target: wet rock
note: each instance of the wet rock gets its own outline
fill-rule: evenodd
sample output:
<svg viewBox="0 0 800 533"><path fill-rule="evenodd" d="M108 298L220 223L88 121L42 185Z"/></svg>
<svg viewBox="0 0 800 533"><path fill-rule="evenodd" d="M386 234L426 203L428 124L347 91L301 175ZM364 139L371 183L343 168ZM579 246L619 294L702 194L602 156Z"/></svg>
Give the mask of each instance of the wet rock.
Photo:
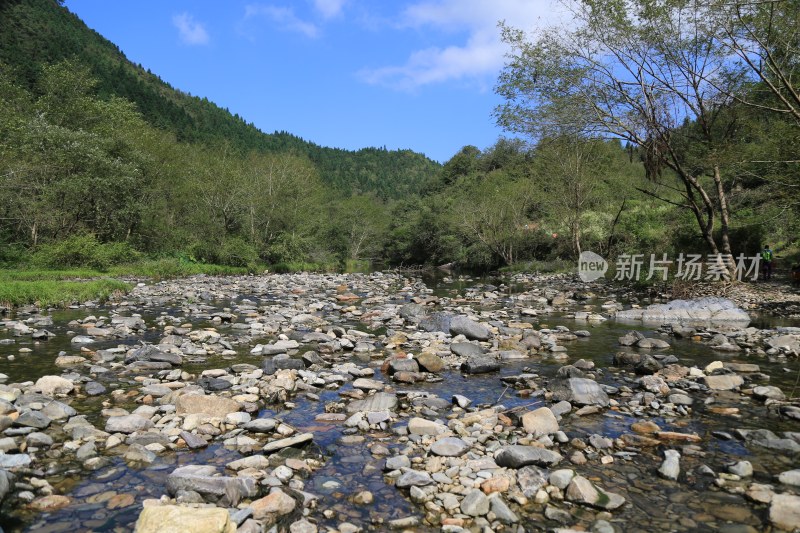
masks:
<svg viewBox="0 0 800 533"><path fill-rule="evenodd" d="M97 396L106 393L107 389L101 384L92 380L84 385L84 391L87 395L92 396Z"/></svg>
<svg viewBox="0 0 800 533"><path fill-rule="evenodd" d="M26 410L19 414L18 418L14 422L15 426L29 427L37 429L45 429L51 424L51 420L40 411Z"/></svg>
<svg viewBox="0 0 800 533"><path fill-rule="evenodd" d="M553 399L557 401L567 401L573 404L582 405L597 405L603 407L608 406L610 401L608 396L598 383L590 379L584 378L569 378L565 379L553 380L549 387L553 393Z"/></svg>
<svg viewBox="0 0 800 533"><path fill-rule="evenodd" d="M530 446L518 445L512 445L501 448L495 457L495 462L500 466L518 469L527 465L550 466L558 463L564 458L559 454L547 449Z"/></svg>
<svg viewBox="0 0 800 533"><path fill-rule="evenodd" d="M472 404L472 400L462 395L453 395L452 401L461 408L464 409L468 408Z"/></svg>
<svg viewBox="0 0 800 533"><path fill-rule="evenodd" d="M491 333L487 327L464 316L455 316L450 322L450 333L455 336L462 335L471 340L486 341L491 337Z"/></svg>
<svg viewBox="0 0 800 533"><path fill-rule="evenodd" d="M251 432L258 433L270 433L274 430L277 425L277 420L270 418L257 418L248 422L244 425L244 429Z"/></svg>
<svg viewBox="0 0 800 533"><path fill-rule="evenodd" d="M347 405L347 412L351 414L358 412L375 412L394 411L399 403L396 395L388 393L379 392L369 396L363 400L356 400Z"/></svg>
<svg viewBox="0 0 800 533"><path fill-rule="evenodd" d="M436 312L425 317L420 320L419 325L422 329L428 332L439 332L450 333L451 322L453 315L449 313L441 312Z"/></svg>
<svg viewBox="0 0 800 533"><path fill-rule="evenodd" d="M666 479L677 480L680 473L680 453L675 450L665 450L664 455L665 455L665 459L660 467L659 466L658 473Z"/></svg>
<svg viewBox="0 0 800 533"><path fill-rule="evenodd" d="M552 472L549 476L548 480L550 484L557 487L562 490L566 489L569 485L575 475L574 471L570 469L560 469Z"/></svg>
<svg viewBox="0 0 800 533"><path fill-rule="evenodd" d="M541 488L548 484L548 471L537 466L531 465L519 469L517 472L517 482L524 496L528 498L533 498Z"/></svg>
<svg viewBox="0 0 800 533"><path fill-rule="evenodd" d="M519 522L519 518L509 507L499 494L494 494L489 496L490 506L491 510L499 521L505 524L511 524Z"/></svg>
<svg viewBox="0 0 800 533"><path fill-rule="evenodd" d="M133 463L149 464L155 461L157 455L140 444L131 444L123 456L126 461Z"/></svg>
<svg viewBox="0 0 800 533"><path fill-rule="evenodd" d="M607 510L613 510L618 508L625 503L625 498L615 493L606 492L596 487L587 479L581 476L575 476L570 483L565 493L566 499L577 503L584 504Z"/></svg>
<svg viewBox="0 0 800 533"><path fill-rule="evenodd" d="M437 456L452 457L458 457L464 454L470 449L470 445L461 439L454 437L446 437L435 442L430 448L430 452Z"/></svg>
<svg viewBox="0 0 800 533"><path fill-rule="evenodd" d="M193 533L236 533L236 527L230 519L230 515L226 509L218 508L207 508L185 507L173 505L146 506L140 514L135 525L135 533L167 533L189 531Z"/></svg>
<svg viewBox="0 0 800 533"><path fill-rule="evenodd" d="M490 356L472 356L462 363L461 367L461 371L467 374L479 374L497 371L500 369L500 364L497 360Z"/></svg>

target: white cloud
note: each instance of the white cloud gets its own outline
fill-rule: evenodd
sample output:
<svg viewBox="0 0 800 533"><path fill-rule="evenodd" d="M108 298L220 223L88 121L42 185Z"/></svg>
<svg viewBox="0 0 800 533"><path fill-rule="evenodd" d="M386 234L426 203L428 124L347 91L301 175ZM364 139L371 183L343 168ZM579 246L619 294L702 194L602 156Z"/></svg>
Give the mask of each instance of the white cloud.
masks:
<svg viewBox="0 0 800 533"><path fill-rule="evenodd" d="M172 23L178 30L181 41L190 45L206 45L209 41L209 36L203 24L195 20L193 16L186 12L173 16Z"/></svg>
<svg viewBox="0 0 800 533"><path fill-rule="evenodd" d="M398 24L399 28L446 32L456 35L466 34L466 41L443 47L432 47L412 52L404 64L362 70L358 76L368 83L387 86L399 90L413 90L423 86L452 80L471 81L483 86L488 86L487 80L494 80L503 65L507 48L501 40L497 22L505 19L510 25L526 30L564 22L569 19L566 11L554 0L429 0L413 3L404 10Z"/></svg>
<svg viewBox="0 0 800 533"><path fill-rule="evenodd" d="M315 7L321 14L326 19L335 17L340 15L347 0L313 0Z"/></svg>
<svg viewBox="0 0 800 533"><path fill-rule="evenodd" d="M291 8L281 7L271 5L255 4L245 6L245 20L260 16L266 18L281 27L281 29L288 31L296 32L311 38L315 38L319 36L319 29L315 24L300 19Z"/></svg>

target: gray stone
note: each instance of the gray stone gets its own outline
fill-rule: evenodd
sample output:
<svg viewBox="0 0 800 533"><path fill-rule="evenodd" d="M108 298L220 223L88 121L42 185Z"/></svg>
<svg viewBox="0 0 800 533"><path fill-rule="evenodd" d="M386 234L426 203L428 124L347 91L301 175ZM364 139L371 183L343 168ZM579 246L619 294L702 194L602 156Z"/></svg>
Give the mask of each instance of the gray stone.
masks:
<svg viewBox="0 0 800 533"><path fill-rule="evenodd" d="M87 395L92 396L97 396L106 393L106 387L99 383L94 381L90 381L84 385L84 391Z"/></svg>
<svg viewBox="0 0 800 533"><path fill-rule="evenodd" d="M415 435L439 435L447 432L448 431L447 427L442 424L419 417L412 417L408 423L408 432Z"/></svg>
<svg viewBox="0 0 800 533"><path fill-rule="evenodd" d="M461 368L462 372L469 374L479 374L497 371L500 369L500 364L494 357L488 356L472 356L462 363Z"/></svg>
<svg viewBox="0 0 800 533"><path fill-rule="evenodd" d="M430 448L430 452L437 456L454 457L458 457L467 452L470 448L469 444L459 438L453 437L446 437L435 442Z"/></svg>
<svg viewBox="0 0 800 533"><path fill-rule="evenodd" d="M584 378L569 378L567 379L553 380L550 385L553 395L553 399L557 401L567 401L573 404L582 405L597 405L603 407L608 406L610 401L608 396L598 383L590 379Z"/></svg>
<svg viewBox="0 0 800 533"><path fill-rule="evenodd" d="M10 454L0 453L0 468L7 469L11 469L21 467L26 467L30 465L32 461L31 457L27 454Z"/></svg>
<svg viewBox="0 0 800 533"><path fill-rule="evenodd" d="M519 520L518 516L510 509L500 494L494 493L489 498L491 506L491 510L496 516L499 521L506 524L510 524L517 523Z"/></svg>
<svg viewBox="0 0 800 533"><path fill-rule="evenodd" d="M533 498L539 490L545 486L548 482L548 471L537 466L530 465L519 469L517 472L517 481L524 495L528 498Z"/></svg>
<svg viewBox="0 0 800 533"><path fill-rule="evenodd" d="M197 492L205 496L213 496L218 497L227 496L229 500L238 500L242 498L254 498L258 493L258 487L255 478L217 476L215 467L207 465L188 465L177 468L167 476L166 487L169 494L174 495L180 490Z"/></svg>
<svg viewBox="0 0 800 533"><path fill-rule="evenodd" d="M570 483L565 494L567 500L607 510L613 510L618 508L625 503L625 498L617 494L603 491L594 486L589 480L581 476L575 476Z"/></svg>
<svg viewBox="0 0 800 533"><path fill-rule="evenodd" d="M463 335L471 340L486 341L491 337L491 333L487 327L464 316L457 316L452 318L450 325L450 333L455 336L459 335Z"/></svg>
<svg viewBox="0 0 800 533"><path fill-rule="evenodd" d="M403 468L409 468L411 464L409 458L405 455L396 456L390 457L386 459L385 470L389 471L402 469Z"/></svg>
<svg viewBox="0 0 800 533"><path fill-rule="evenodd" d="M126 415L111 417L107 420L105 427L105 431L111 433L122 433L129 434L134 432L148 429L154 426L153 422L150 420L137 415Z"/></svg>
<svg viewBox="0 0 800 533"><path fill-rule="evenodd" d="M471 489L462 500L460 506L461 512L466 515L474 517L486 515L489 511L490 507L490 502L486 495L480 489Z"/></svg>
<svg viewBox="0 0 800 533"><path fill-rule="evenodd" d="M397 396L394 394L379 392L369 396L363 400L357 400L350 403L345 410L350 414L360 411L367 412L395 411L398 403Z"/></svg>
<svg viewBox="0 0 800 533"><path fill-rule="evenodd" d="M313 440L313 433L307 432L308 433L303 433L290 437L270 442L263 447L263 451L268 454L289 447L301 445L309 442Z"/></svg>
<svg viewBox="0 0 800 533"><path fill-rule="evenodd" d="M480 346L476 344L472 343L464 342L458 343L451 343L450 348L451 352L456 355L462 357L467 357L480 356L484 354L485 350Z"/></svg>
<svg viewBox="0 0 800 533"><path fill-rule="evenodd" d="M37 429L45 429L51 424L51 420L41 412L30 410L24 410L18 417L15 422L15 426L29 427Z"/></svg>
<svg viewBox="0 0 800 533"><path fill-rule="evenodd" d="M741 477L751 477L753 474L753 469L752 464L748 461L740 461L728 467L728 471L733 474L737 475Z"/></svg>
<svg viewBox="0 0 800 533"><path fill-rule="evenodd" d="M397 372L412 372L416 373L419 372L419 367L418 363L415 359L403 358L392 358L389 363L389 374L393 374Z"/></svg>
<svg viewBox="0 0 800 533"><path fill-rule="evenodd" d="M675 300L665 304L654 304L642 309L633 309L616 312L616 320L640 320L645 323L660 325L667 323L674 323L691 325L721 322L726 323L734 323L738 326L745 327L750 321L749 315L731 300L717 297L706 297L692 300Z"/></svg>
<svg viewBox="0 0 800 533"><path fill-rule="evenodd" d="M408 488L412 486L425 486L435 483L427 472L415 470L408 470L397 479L395 484L399 488Z"/></svg>
<svg viewBox="0 0 800 533"><path fill-rule="evenodd" d="M552 472L548 479L550 484L557 487L562 490L566 489L571 481L575 475L574 471L570 469L560 469Z"/></svg>
<svg viewBox="0 0 800 533"><path fill-rule="evenodd" d="M187 431L181 431L179 435L184 441L189 449L199 449L204 448L208 446L208 442L206 440L199 436Z"/></svg>
<svg viewBox="0 0 800 533"><path fill-rule="evenodd" d="M501 448L495 457L497 465L505 467L517 469L527 465L550 466L558 463L563 459L561 455L548 449L530 446L518 445L512 445Z"/></svg>
<svg viewBox="0 0 800 533"><path fill-rule="evenodd" d="M270 418L258 418L250 421L245 424L244 429L251 432L256 433L269 433L273 431L277 425L277 420Z"/></svg>

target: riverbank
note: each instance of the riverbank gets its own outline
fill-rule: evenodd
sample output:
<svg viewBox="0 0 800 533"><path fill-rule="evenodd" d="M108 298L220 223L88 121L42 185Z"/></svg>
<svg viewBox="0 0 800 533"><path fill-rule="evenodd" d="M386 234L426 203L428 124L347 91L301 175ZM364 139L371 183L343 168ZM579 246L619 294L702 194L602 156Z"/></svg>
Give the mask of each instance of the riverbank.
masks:
<svg viewBox="0 0 800 533"><path fill-rule="evenodd" d="M797 505L798 402L791 399L800 341L796 331L737 327L655 328L614 322L614 311L653 300L609 285L579 283L573 276L516 274L497 284L466 278L428 280L397 273L194 277L137 285L128 294L48 314L28 309L0 324L0 459L3 527L6 531L108 529L151 531L154 524L205 517L196 531L259 531L274 524L282 531L412 530L417 531L538 531L561 527L596 531L711 530L791 530Z"/></svg>

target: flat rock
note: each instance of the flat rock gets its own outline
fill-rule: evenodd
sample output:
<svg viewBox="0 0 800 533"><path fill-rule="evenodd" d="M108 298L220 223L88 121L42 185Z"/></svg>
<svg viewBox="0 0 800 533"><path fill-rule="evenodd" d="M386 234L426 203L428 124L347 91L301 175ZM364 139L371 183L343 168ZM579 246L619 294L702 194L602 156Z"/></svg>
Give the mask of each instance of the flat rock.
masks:
<svg viewBox="0 0 800 533"><path fill-rule="evenodd" d="M427 472L415 470L407 470L396 480L395 485L399 488L408 488L412 486L426 486L434 483L434 481Z"/></svg>
<svg viewBox="0 0 800 533"><path fill-rule="evenodd" d="M417 435L439 435L448 432L448 428L442 424L419 417L412 417L408 423L408 429L409 433Z"/></svg>
<svg viewBox="0 0 800 533"><path fill-rule="evenodd" d="M189 394L185 394L178 397L176 404L176 412L178 415L197 414L204 414L211 417L218 418L223 418L230 413L238 412L241 408L241 404L232 399L214 395Z"/></svg>
<svg viewBox="0 0 800 533"><path fill-rule="evenodd" d="M129 415L110 417L107 421L105 427L105 431L111 433L123 433L128 434L154 427L154 423L150 419L131 414Z"/></svg>
<svg viewBox="0 0 800 533"><path fill-rule="evenodd" d="M456 437L446 437L435 442L430 448L430 452L437 456L454 457L458 457L464 454L470 449L470 445L461 439Z"/></svg>
<svg viewBox="0 0 800 533"><path fill-rule="evenodd" d="M173 505L146 506L140 513L135 526L135 533L182 533L186 532L199 533L235 533L237 528L231 520L228 511L223 508L208 508L184 507Z"/></svg>
<svg viewBox="0 0 800 533"><path fill-rule="evenodd" d="M745 382L741 375L733 374L722 374L720 375L715 375L705 376L703 379L704 383L712 390L732 390L740 387Z"/></svg>
<svg viewBox="0 0 800 533"><path fill-rule="evenodd" d="M481 490L475 489L471 489L463 498L460 505L460 509L462 513L468 516L476 517L486 515L490 509L490 503L488 498Z"/></svg>
<svg viewBox="0 0 800 533"><path fill-rule="evenodd" d="M346 409L348 413L352 414L361 411L368 412L394 411L399 403L396 395L388 393L378 392L362 400L357 400L350 403Z"/></svg>
<svg viewBox="0 0 800 533"><path fill-rule="evenodd" d="M498 371L500 368L500 363L494 357L486 355L481 356L471 356L467 358L467 360L462 363L461 368L462 372L469 374L480 374Z"/></svg>
<svg viewBox="0 0 800 533"><path fill-rule="evenodd" d="M287 438L281 439L267 443L263 448L264 453L268 454L285 448L304 444L313 440L313 433L308 432L292 436Z"/></svg>
<svg viewBox="0 0 800 533"><path fill-rule="evenodd" d="M271 515L278 516L282 516L290 513L295 509L297 502L289 495L279 489L275 489L270 494L251 503L250 507L253 511L253 519L260 520L266 518Z"/></svg>
<svg viewBox="0 0 800 533"><path fill-rule="evenodd" d="M533 446L515 445L502 447L495 457L495 462L499 466L518 469L527 465L550 466L558 463L564 458L559 454L550 450Z"/></svg>
<svg viewBox="0 0 800 533"><path fill-rule="evenodd" d="M483 348L477 344L465 342L458 343L451 343L450 348L451 352L456 355L462 357L466 357L481 356L486 352Z"/></svg>

